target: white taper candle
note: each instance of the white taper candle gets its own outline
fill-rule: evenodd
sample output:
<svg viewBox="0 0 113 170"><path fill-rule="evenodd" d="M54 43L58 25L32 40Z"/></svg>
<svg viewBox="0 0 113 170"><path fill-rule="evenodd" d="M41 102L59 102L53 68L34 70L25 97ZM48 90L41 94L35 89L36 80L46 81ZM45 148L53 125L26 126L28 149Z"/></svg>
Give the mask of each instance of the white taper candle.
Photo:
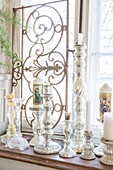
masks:
<svg viewBox="0 0 113 170"><path fill-rule="evenodd" d="M87 100L86 105L86 131L89 131L90 129L90 119L91 105L91 101L89 100Z"/></svg>

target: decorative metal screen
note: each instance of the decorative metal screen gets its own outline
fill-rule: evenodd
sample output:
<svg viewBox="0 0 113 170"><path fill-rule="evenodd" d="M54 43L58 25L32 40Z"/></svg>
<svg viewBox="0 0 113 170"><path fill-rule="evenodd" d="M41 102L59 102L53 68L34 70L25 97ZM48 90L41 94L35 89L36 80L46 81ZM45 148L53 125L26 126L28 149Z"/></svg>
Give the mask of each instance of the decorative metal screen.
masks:
<svg viewBox="0 0 113 170"><path fill-rule="evenodd" d="M54 123L53 128L58 124L62 117L63 111L67 111L68 87L68 74L67 70L68 66L68 51L67 53L68 45L68 0L62 0L40 4L30 6L26 6L18 8L14 8L14 16L16 16L18 11L22 18L23 24L22 31L19 32L20 37L20 41L18 43L16 41L17 34L15 26L13 24L13 49L19 53L17 49L19 48L20 52L20 56L23 57L23 62L21 62L14 60L13 63L17 67L14 67L12 72L13 80L12 84L15 89L19 87L21 95L25 100L22 108L24 111L22 116L22 120L24 116L29 126L32 126L32 122L34 118L32 114L29 110L29 108L33 101L33 81L34 77L38 77L38 76L44 80L49 81L53 86L53 93L54 97L52 102L53 106L52 114L53 114ZM15 47L16 42L19 47Z"/></svg>

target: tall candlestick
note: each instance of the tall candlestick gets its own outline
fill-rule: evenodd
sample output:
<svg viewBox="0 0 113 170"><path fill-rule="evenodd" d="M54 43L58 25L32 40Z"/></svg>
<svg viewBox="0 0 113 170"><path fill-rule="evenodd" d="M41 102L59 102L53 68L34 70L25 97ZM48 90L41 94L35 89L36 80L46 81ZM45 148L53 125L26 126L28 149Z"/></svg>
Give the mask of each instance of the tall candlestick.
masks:
<svg viewBox="0 0 113 170"><path fill-rule="evenodd" d="M86 105L86 131L89 131L90 129L90 119L91 105L91 101L89 100L87 100Z"/></svg>
<svg viewBox="0 0 113 170"><path fill-rule="evenodd" d="M83 141L83 134L85 122L85 118L84 120L86 109L86 91L85 74L85 45L77 45L79 44L75 45L75 50L73 60L73 135L74 133L73 138L72 147L77 153L81 153L83 149L83 145L82 147Z"/></svg>
<svg viewBox="0 0 113 170"><path fill-rule="evenodd" d="M104 115L104 138L107 140L113 141L113 113L107 112L105 112Z"/></svg>

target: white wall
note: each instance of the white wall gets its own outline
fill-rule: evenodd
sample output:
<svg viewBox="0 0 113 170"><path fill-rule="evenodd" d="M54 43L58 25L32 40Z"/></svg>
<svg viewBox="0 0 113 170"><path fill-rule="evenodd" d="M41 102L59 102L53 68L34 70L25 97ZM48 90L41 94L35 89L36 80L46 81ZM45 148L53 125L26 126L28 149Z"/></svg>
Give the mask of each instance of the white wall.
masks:
<svg viewBox="0 0 113 170"><path fill-rule="evenodd" d="M8 121L7 117L6 104L5 98L3 97L7 96L5 95L11 92L11 80L12 76L9 74L0 74L0 135L4 133L7 127Z"/></svg>

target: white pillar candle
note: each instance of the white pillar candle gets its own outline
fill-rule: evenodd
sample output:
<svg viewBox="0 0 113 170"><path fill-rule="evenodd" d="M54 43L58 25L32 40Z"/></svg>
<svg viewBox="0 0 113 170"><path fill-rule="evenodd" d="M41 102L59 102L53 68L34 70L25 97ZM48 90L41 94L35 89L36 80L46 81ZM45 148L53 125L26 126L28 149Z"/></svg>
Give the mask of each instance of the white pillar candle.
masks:
<svg viewBox="0 0 113 170"><path fill-rule="evenodd" d="M107 140L112 140L113 142L113 113L108 112L104 112L104 138Z"/></svg>
<svg viewBox="0 0 113 170"><path fill-rule="evenodd" d="M90 129L90 119L91 105L91 101L89 100L87 100L86 105L86 131L89 131Z"/></svg>
<svg viewBox="0 0 113 170"><path fill-rule="evenodd" d="M82 45L83 41L83 34L82 33L78 33L78 45Z"/></svg>

